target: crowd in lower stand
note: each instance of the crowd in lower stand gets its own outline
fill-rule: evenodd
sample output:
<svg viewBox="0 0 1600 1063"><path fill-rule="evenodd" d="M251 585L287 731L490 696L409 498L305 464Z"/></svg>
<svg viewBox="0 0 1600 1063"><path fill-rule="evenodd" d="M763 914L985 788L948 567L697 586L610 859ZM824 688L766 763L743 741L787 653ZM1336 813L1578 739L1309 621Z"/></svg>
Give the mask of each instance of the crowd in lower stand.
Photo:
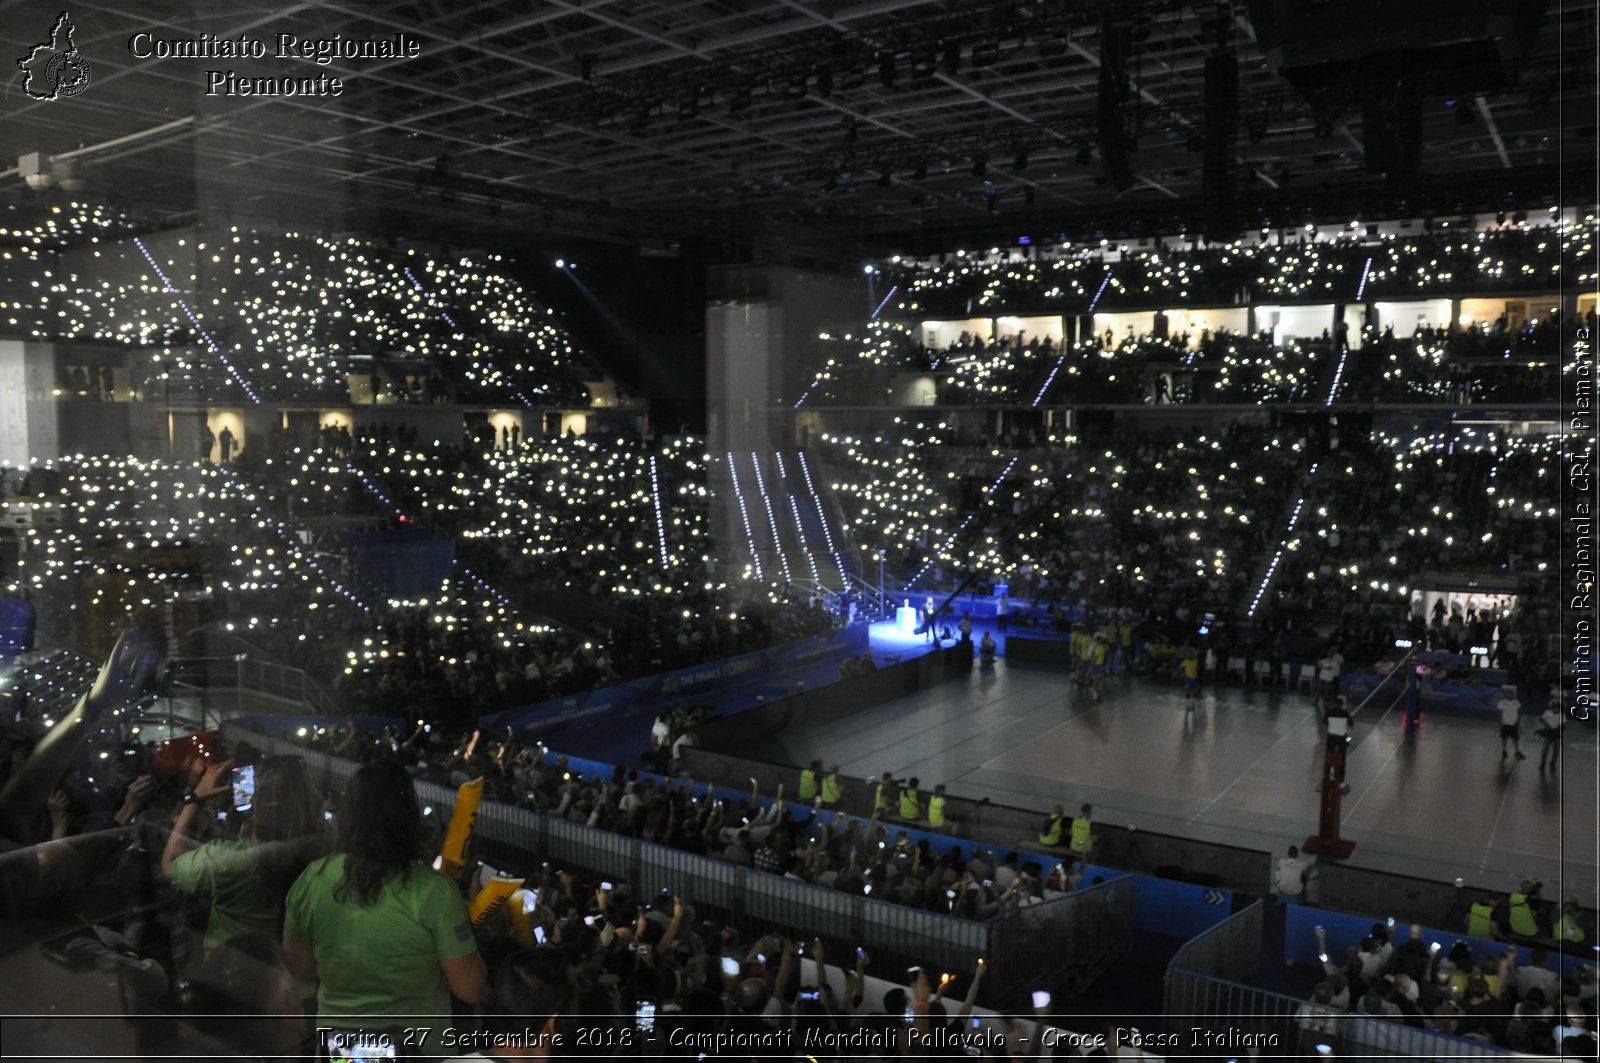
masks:
<svg viewBox="0 0 1600 1063"><path fill-rule="evenodd" d="M1527 963L1519 965L1515 946L1474 950L1473 942L1458 939L1446 949L1441 941L1426 942L1420 926L1396 927L1393 920L1374 924L1359 943L1331 944L1323 927L1316 930L1316 943L1325 976L1298 1012L1302 1053L1315 1054L1317 1044L1339 1043L1351 1021L1367 1017L1533 1054L1579 1058L1594 1051L1596 983L1591 971L1561 976L1544 946L1533 946ZM1375 1035L1381 1043L1399 1044L1397 1035L1386 1037L1380 1029ZM1482 939L1492 936L1488 926L1473 929ZM1536 937L1538 928L1529 923L1527 937ZM1532 891L1532 883L1523 883L1522 891Z"/></svg>

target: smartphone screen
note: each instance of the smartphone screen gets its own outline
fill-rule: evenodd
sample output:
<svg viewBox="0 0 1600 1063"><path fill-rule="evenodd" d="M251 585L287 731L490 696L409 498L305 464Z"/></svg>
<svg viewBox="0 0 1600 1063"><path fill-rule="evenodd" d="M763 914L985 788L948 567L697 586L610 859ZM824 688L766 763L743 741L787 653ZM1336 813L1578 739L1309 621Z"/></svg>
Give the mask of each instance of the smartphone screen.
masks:
<svg viewBox="0 0 1600 1063"><path fill-rule="evenodd" d="M234 808L239 811L248 811L252 808L255 789L255 769L254 764L233 768L232 781Z"/></svg>
<svg viewBox="0 0 1600 1063"><path fill-rule="evenodd" d="M636 1008L636 1026L640 1031L649 1033L654 1031L656 1004L652 1001L639 1001Z"/></svg>
<svg viewBox="0 0 1600 1063"><path fill-rule="evenodd" d="M740 965L737 959L730 957L724 957L721 962L722 968L725 975L732 977L737 977L740 972Z"/></svg>

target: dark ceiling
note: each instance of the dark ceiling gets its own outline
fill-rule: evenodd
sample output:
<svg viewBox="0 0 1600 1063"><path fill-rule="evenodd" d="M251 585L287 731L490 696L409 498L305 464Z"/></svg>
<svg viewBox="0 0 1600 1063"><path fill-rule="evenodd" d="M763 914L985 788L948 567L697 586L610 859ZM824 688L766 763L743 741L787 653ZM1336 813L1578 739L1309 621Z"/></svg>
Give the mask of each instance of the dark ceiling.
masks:
<svg viewBox="0 0 1600 1063"><path fill-rule="evenodd" d="M1564 175L1595 169L1595 11L1591 0L1412 2L1202 4L896 0L849 4L794 0L535 0L378 3L86 3L71 4L77 48L92 66L92 83L72 99L30 100L14 75L0 111L0 168L33 151L54 158L58 184L176 218L193 214L331 231L357 230L506 247L586 236L666 252L687 236L747 245L780 230L863 247L1001 231L1072 231L1129 224L1284 224L1306 208L1415 213L1553 198ZM162 38L216 36L384 37L404 32L421 44L418 58L378 60L135 59L127 42L142 29ZM204 96L207 69L253 76L340 76L343 96L283 99ZM11 52L48 37L58 5L0 0ZM1237 107L1207 105L1207 56L1221 79L1237 57ZM18 203L39 195L14 168L0 176L0 201Z"/></svg>

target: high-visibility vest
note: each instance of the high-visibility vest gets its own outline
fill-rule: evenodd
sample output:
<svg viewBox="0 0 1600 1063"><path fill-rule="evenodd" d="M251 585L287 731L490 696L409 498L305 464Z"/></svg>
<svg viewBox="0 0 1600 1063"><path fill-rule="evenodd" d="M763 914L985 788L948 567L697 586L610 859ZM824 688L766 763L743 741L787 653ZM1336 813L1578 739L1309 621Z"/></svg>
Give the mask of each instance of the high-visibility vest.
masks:
<svg viewBox="0 0 1600 1063"><path fill-rule="evenodd" d="M1558 940L1580 943L1585 940L1584 932L1575 919L1563 913L1552 925L1552 937Z"/></svg>
<svg viewBox="0 0 1600 1063"><path fill-rule="evenodd" d="M1513 933L1523 936L1535 936L1538 932L1537 922L1527 895L1517 892L1510 895L1509 908L1509 924Z"/></svg>
<svg viewBox="0 0 1600 1063"><path fill-rule="evenodd" d="M831 805L837 803L842 795L837 773L829 773L823 777L821 785L821 795L824 805Z"/></svg>
<svg viewBox="0 0 1600 1063"><path fill-rule="evenodd" d="M799 789L799 799L804 800L810 800L818 796L818 782L816 772L810 769L801 771Z"/></svg>
<svg viewBox="0 0 1600 1063"><path fill-rule="evenodd" d="M908 786L899 793L899 814L902 819L913 820L920 817L921 809L918 791Z"/></svg>
<svg viewBox="0 0 1600 1063"><path fill-rule="evenodd" d="M1493 906L1481 900L1471 905L1469 912L1467 931L1469 936L1493 940Z"/></svg>
<svg viewBox="0 0 1600 1063"><path fill-rule="evenodd" d="M1040 843L1047 846L1058 846L1061 841L1064 817L1052 814L1049 818L1044 829L1039 836Z"/></svg>
<svg viewBox="0 0 1600 1063"><path fill-rule="evenodd" d="M1071 831L1070 848L1079 853L1086 853L1090 845L1092 822L1088 817L1077 817L1072 820Z"/></svg>
<svg viewBox="0 0 1600 1063"><path fill-rule="evenodd" d="M885 796L885 791L888 784L882 781L876 783L875 794L875 811L882 812L888 811L890 807L889 803Z"/></svg>
<svg viewBox="0 0 1600 1063"><path fill-rule="evenodd" d="M944 807L946 798L936 795L930 798L928 805L928 823L935 828L941 828L945 825Z"/></svg>

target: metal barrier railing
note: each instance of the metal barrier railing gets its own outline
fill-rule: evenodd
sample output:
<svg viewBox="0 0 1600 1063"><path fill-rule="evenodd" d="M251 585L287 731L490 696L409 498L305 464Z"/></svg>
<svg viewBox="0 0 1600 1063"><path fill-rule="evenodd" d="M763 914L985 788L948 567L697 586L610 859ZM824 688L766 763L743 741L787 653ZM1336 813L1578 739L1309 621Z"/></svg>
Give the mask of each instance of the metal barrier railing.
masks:
<svg viewBox="0 0 1600 1063"><path fill-rule="evenodd" d="M1134 918L1135 878L1127 874L1049 902L1019 908L989 927L989 972L985 981L997 1001L1023 1001L1027 992L1039 989L1078 991L1092 983L1130 951Z"/></svg>
<svg viewBox="0 0 1600 1063"><path fill-rule="evenodd" d="M1125 876L1058 900L1019 909L996 923L977 922L835 891L558 819L518 807L487 800L479 805L473 850L490 861L522 868L533 854L563 868L627 882L642 896L664 887L694 903L698 917L715 917L750 935L799 932L869 949L877 972L918 964L969 974L984 957L990 968L981 1000L995 1006L1021 1006L1023 989L1087 983L1130 949L1132 929L1133 879ZM356 762L224 724L228 741L244 740L263 752L301 756L314 783L327 792L342 792L359 766ZM455 790L419 779L415 788L431 822L442 829L453 809Z"/></svg>
<svg viewBox="0 0 1600 1063"><path fill-rule="evenodd" d="M1339 1057L1427 1059L1432 1060L1500 1058L1515 1054L1496 1046L1407 1025L1399 1020L1349 1014L1302 1000L1177 967L1167 969L1167 1032L1178 1036L1181 1043L1201 1046L1210 1042L1220 1051L1237 1052L1240 1046L1253 1046L1262 1058L1317 1058L1320 1044Z"/></svg>
<svg viewBox="0 0 1600 1063"><path fill-rule="evenodd" d="M1169 962L1169 966L1216 977L1235 979L1246 977L1258 969L1260 962L1264 902L1258 901L1246 908L1222 920L1184 944Z"/></svg>

